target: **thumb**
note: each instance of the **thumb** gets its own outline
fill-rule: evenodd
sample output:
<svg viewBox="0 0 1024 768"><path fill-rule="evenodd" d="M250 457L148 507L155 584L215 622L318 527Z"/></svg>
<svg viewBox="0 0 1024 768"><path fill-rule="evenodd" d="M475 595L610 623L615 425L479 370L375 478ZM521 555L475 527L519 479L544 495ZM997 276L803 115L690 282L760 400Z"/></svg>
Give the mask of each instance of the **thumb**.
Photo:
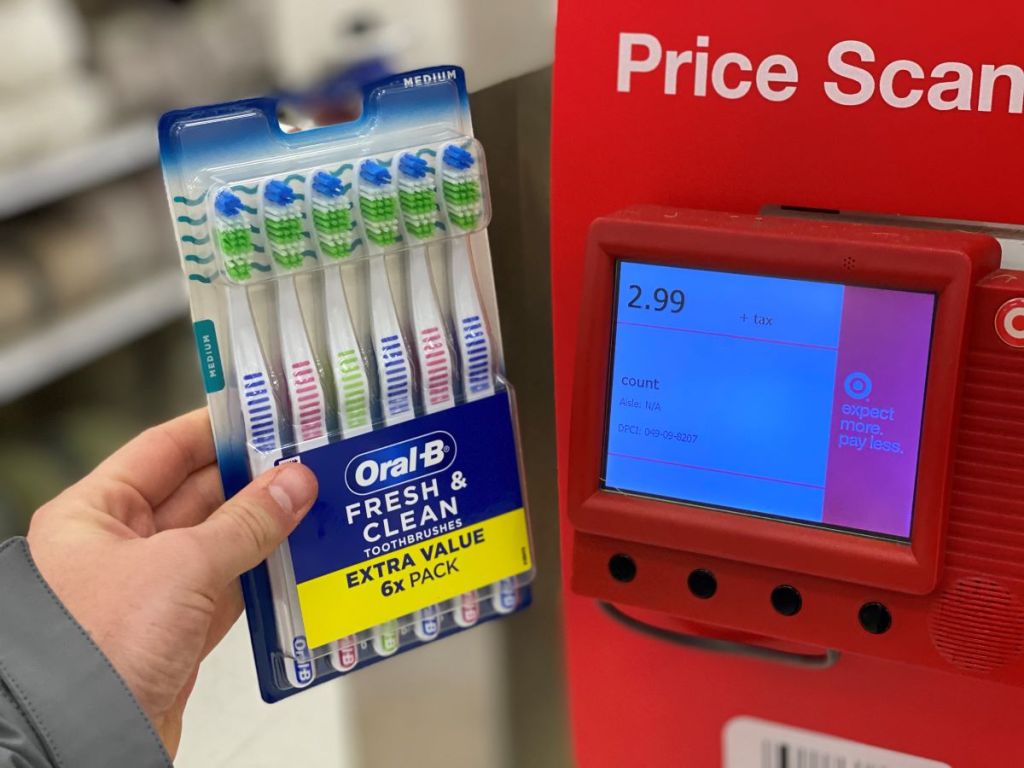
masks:
<svg viewBox="0 0 1024 768"><path fill-rule="evenodd" d="M236 495L229 499L204 522L192 528L191 532L207 563L213 567L216 577L226 583L262 562L291 532L314 503L317 493L317 479L307 467L296 463L285 463L258 477Z"/></svg>

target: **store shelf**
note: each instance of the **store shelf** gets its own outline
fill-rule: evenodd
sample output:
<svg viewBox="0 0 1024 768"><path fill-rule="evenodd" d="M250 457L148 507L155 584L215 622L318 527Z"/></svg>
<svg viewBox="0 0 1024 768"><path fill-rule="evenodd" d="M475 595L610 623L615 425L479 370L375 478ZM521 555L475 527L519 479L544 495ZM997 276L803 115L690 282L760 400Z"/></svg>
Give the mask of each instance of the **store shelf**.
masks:
<svg viewBox="0 0 1024 768"><path fill-rule="evenodd" d="M181 272L175 267L111 296L103 298L77 312L73 312L0 349L0 404L6 404L159 327L185 312L187 305L186 293Z"/></svg>
<svg viewBox="0 0 1024 768"><path fill-rule="evenodd" d="M25 167L0 173L0 220L5 219L145 168L155 163L158 154L156 129L154 120L145 119L114 130L101 138L51 154Z"/></svg>

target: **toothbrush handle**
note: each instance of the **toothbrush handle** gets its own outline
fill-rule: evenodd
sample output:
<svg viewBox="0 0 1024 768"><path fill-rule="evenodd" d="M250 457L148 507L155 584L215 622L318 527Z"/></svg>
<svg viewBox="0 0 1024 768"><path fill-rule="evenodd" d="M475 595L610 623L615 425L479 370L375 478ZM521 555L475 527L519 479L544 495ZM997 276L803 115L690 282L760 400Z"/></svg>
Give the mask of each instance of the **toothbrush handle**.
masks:
<svg viewBox="0 0 1024 768"><path fill-rule="evenodd" d="M480 399L494 394L494 382L491 343L477 289L468 236L462 236L451 240L451 253L450 276L452 287L452 300L460 358L463 389L467 400Z"/></svg>
<svg viewBox="0 0 1024 768"><path fill-rule="evenodd" d="M326 318L332 370L338 409L341 435L343 439L367 432L372 429L368 380L352 323L342 278L342 271L340 265L324 272L324 291ZM359 664L359 647L354 634L331 643L329 658L332 667L342 673L349 672Z"/></svg>
<svg viewBox="0 0 1024 768"><path fill-rule="evenodd" d="M282 656L286 678L293 687L299 688L307 686L315 679L315 668L305 636L298 599L289 545L286 540L268 556L267 561L276 631L283 651ZM262 453L251 441L248 447L250 467L254 478L272 468L281 455L279 448ZM250 420L246 415L247 428Z"/></svg>
<svg viewBox="0 0 1024 768"><path fill-rule="evenodd" d="M306 687L315 679L315 665L304 633L289 543L285 541L275 549L267 559L268 574L270 579L276 629L284 651L283 656L286 678L293 687Z"/></svg>
<svg viewBox="0 0 1024 768"><path fill-rule="evenodd" d="M341 267L325 270L324 279L325 305L331 364L337 402L341 435L343 439L370 431L372 427L368 378L353 326L342 279Z"/></svg>
<svg viewBox="0 0 1024 768"><path fill-rule="evenodd" d="M280 446L280 439L277 409L248 301L246 288L236 287L227 289L227 304L232 353L236 372L247 446L258 455L260 451L276 451ZM255 476L256 471L250 454L250 462Z"/></svg>
<svg viewBox="0 0 1024 768"><path fill-rule="evenodd" d="M317 369L314 363L293 278L285 275L278 283L278 309L283 358L291 409L291 414L295 442L304 444L305 449L327 443L325 400Z"/></svg>
<svg viewBox="0 0 1024 768"><path fill-rule="evenodd" d="M400 329L394 305L384 257L378 254L369 260L371 316L383 415L388 426L412 419L415 415L412 398L413 384L409 357Z"/></svg>
<svg viewBox="0 0 1024 768"><path fill-rule="evenodd" d="M445 337L443 320L434 291L425 244L412 247L408 254L408 273L410 308L421 381L421 401L425 412L432 413L454 407L453 367L451 356ZM438 605L431 605L414 612L414 630L419 640L427 642L436 638L440 631L440 611Z"/></svg>
<svg viewBox="0 0 1024 768"><path fill-rule="evenodd" d="M359 649L359 644L355 635L350 635L333 643L330 658L332 667L338 671L343 673L351 671L358 665L360 656Z"/></svg>
<svg viewBox="0 0 1024 768"><path fill-rule="evenodd" d="M283 358L295 440L305 449L327 444L324 396L307 337L293 277L285 276L278 283L278 316ZM315 677L315 665L305 636L289 544L285 541L267 559L278 635L285 650L284 659L286 677L295 688L309 685Z"/></svg>
<svg viewBox="0 0 1024 768"><path fill-rule="evenodd" d="M408 254L408 275L410 306L416 353L420 376L421 403L425 412L432 413L454 406L453 368L451 356L445 336L443 320L434 291L425 244L411 248Z"/></svg>

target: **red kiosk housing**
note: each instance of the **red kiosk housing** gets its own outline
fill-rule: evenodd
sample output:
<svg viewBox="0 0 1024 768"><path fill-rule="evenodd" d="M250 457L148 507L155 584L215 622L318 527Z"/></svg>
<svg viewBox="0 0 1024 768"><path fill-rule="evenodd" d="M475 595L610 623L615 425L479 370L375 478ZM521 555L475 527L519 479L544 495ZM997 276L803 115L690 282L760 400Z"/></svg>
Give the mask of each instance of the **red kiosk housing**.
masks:
<svg viewBox="0 0 1024 768"><path fill-rule="evenodd" d="M661 2L606 7L566 0L560 4L555 81L552 200L555 369L570 691L577 758L581 766L729 766L723 745L736 723L753 717L959 767L1024 764L1018 714L1024 693L1024 350L1016 344L1024 281L1017 272L1000 272L995 242L982 237L736 217L634 206L642 204L749 214L777 205L1021 224L1024 212L1013 187L1024 169L1019 143L1024 66L1012 29L1024 21L1024 8L1001 1L976 10L920 3L873 9L803 3L784 9L729 3L707 6ZM600 492L614 258L835 281L843 263L821 259L823 243L829 253L855 253L861 284L934 290L939 295L925 409L914 531L910 546ZM795 623L765 607L765 589L799 575L804 600L818 607ZM696 604L685 588L687 573L709 565L744 597ZM894 631L876 636L860 629L856 611L873 595L880 595L895 616ZM634 582L611 579L608 562L626 546L639 567ZM710 651L701 638L778 653L757 659ZM955 80L959 90L939 93L933 85Z"/></svg>

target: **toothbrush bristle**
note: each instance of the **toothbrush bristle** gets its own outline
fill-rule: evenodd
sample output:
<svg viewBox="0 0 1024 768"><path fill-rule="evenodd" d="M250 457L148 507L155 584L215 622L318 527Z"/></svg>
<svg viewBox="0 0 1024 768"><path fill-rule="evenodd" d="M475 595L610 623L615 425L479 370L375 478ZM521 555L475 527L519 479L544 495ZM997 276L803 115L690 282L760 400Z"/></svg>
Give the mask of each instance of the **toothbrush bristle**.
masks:
<svg viewBox="0 0 1024 768"><path fill-rule="evenodd" d="M244 206L240 198L232 192L225 189L220 192L215 199L214 207L217 215L215 235L223 260L225 272L235 281L244 282L252 276L250 257L253 251L252 233L248 222L242 214Z"/></svg>
<svg viewBox="0 0 1024 768"><path fill-rule="evenodd" d="M329 198L336 198L342 196L344 192L344 185L341 179L333 174L323 171L318 171L314 176L312 183L313 190L319 194Z"/></svg>
<svg viewBox="0 0 1024 768"><path fill-rule="evenodd" d="M238 195L229 190L225 189L219 192L215 199L215 208L218 214L227 218L231 218L239 215L243 208L242 202Z"/></svg>
<svg viewBox="0 0 1024 768"><path fill-rule="evenodd" d="M293 190L282 181L274 179L268 182L264 190L264 224L267 238L274 261L286 269L293 269L302 265L303 259L303 243L305 235L303 228L303 217Z"/></svg>
<svg viewBox="0 0 1024 768"><path fill-rule="evenodd" d="M391 180L391 175L387 166L373 159L368 159L361 164L360 171L360 177L365 181L374 186L383 186L389 184Z"/></svg>
<svg viewBox="0 0 1024 768"><path fill-rule="evenodd" d="M359 174L364 183L359 185L359 204L367 239L379 246L389 246L399 241L399 223L397 217L398 206L390 172L386 166L370 158L362 163Z"/></svg>
<svg viewBox="0 0 1024 768"><path fill-rule="evenodd" d="M351 211L352 205L346 193L346 188L339 177L324 171L319 171L314 175L311 187L314 193L312 209L312 217L321 250L327 256L332 259L339 259L348 256L352 250L354 224Z"/></svg>
<svg viewBox="0 0 1024 768"><path fill-rule="evenodd" d="M407 231L417 239L424 240L430 239L435 233L437 221L436 184L432 170L424 159L410 153L405 153L400 158L398 166L399 171L398 188L399 201Z"/></svg>
<svg viewBox="0 0 1024 768"><path fill-rule="evenodd" d="M411 153L403 153L399 160L399 169L400 173L411 178L417 178L421 179L425 177L429 171L429 166L426 160Z"/></svg>
<svg viewBox="0 0 1024 768"><path fill-rule="evenodd" d="M480 179L475 159L471 152L452 144L446 147L442 154L443 177L442 182L442 193L445 200L448 216L452 224L463 230L473 230L477 225L482 212Z"/></svg>
<svg viewBox="0 0 1024 768"><path fill-rule="evenodd" d="M467 170L475 164L475 159L470 151L451 143L444 150L442 159L445 165L458 170Z"/></svg>
<svg viewBox="0 0 1024 768"><path fill-rule="evenodd" d="M295 194L291 187L283 181L275 179L267 183L264 193L267 201L279 206L285 207L294 203L296 199Z"/></svg>

